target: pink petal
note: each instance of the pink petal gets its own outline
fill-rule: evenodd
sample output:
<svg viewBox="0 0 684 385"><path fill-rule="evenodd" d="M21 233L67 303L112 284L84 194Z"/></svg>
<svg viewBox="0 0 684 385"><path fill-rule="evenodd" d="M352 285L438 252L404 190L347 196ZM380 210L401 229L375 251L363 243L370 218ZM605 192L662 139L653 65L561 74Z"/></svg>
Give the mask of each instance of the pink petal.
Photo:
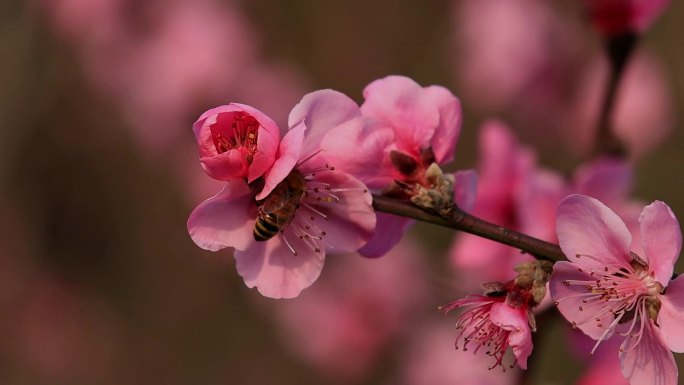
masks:
<svg viewBox="0 0 684 385"><path fill-rule="evenodd" d="M682 239L681 230L677 219L668 205L660 201L656 201L644 208L639 219L641 231L642 245L645 255L641 257L648 262L650 268L655 274L655 279L666 287L672 275L675 263L678 257L682 247Z"/></svg>
<svg viewBox="0 0 684 385"><path fill-rule="evenodd" d="M325 250L315 252L287 228L284 233L264 242L252 242L250 247L243 251L236 250L235 255L237 271L243 278L246 285L251 288L256 286L260 294L272 298L293 298L298 296L302 290L310 286L319 276L324 264ZM293 254L282 239L284 235L288 241L297 252L297 256Z"/></svg>
<svg viewBox="0 0 684 385"><path fill-rule="evenodd" d="M585 303L583 301L587 292L586 287L579 285L573 285L565 286L564 280L579 280L590 281L595 279L585 272L580 272L576 264L564 261L554 263L553 274L549 286L550 295L557 304L558 309L566 319L590 337L596 340L600 339L605 332L605 327L613 321L613 315L608 311L603 312L604 316L600 317L600 321L596 321L596 314L607 308L620 308L620 303L613 302L596 301ZM610 337L613 332L609 332L604 339ZM599 327L598 324L605 326Z"/></svg>
<svg viewBox="0 0 684 385"><path fill-rule="evenodd" d="M389 152L394 142L394 132L385 126L371 122L367 119L361 120L355 119L338 126L325 135L321 142L322 155L334 166L356 177L365 183L371 189L380 190L388 186L395 178L395 167L390 163Z"/></svg>
<svg viewBox="0 0 684 385"><path fill-rule="evenodd" d="M560 201L566 196L567 190L564 179L559 175L554 172L543 170L534 170L534 172L526 173L527 179L520 181L519 188L515 196L518 225L518 229L524 233L552 242L556 242L556 235L554 230L556 218L556 210Z"/></svg>
<svg viewBox="0 0 684 385"><path fill-rule="evenodd" d="M477 173L473 170L464 170L454 173L454 201L458 207L467 212L468 212L474 207L477 194Z"/></svg>
<svg viewBox="0 0 684 385"><path fill-rule="evenodd" d="M570 195L560 203L557 210L556 225L556 231L560 246L569 260L587 269L595 269L610 265L624 266L629 269L631 236L624 222L611 210L596 199L582 195ZM582 255L581 259L575 256Z"/></svg>
<svg viewBox="0 0 684 385"><path fill-rule="evenodd" d="M510 332L508 339L510 345L517 360L518 365L523 369L527 369L527 358L531 355L533 348L532 338L528 323L527 317L525 313L519 309L512 308L504 303L496 303L492 305L490 316L491 321L498 326Z"/></svg>
<svg viewBox="0 0 684 385"><path fill-rule="evenodd" d="M462 120L462 113L460 101L446 88L439 86L429 86L424 89L425 98L438 108L439 112L440 120L431 142L436 159L439 164L447 163L453 160L454 150L461 130Z"/></svg>
<svg viewBox="0 0 684 385"><path fill-rule="evenodd" d="M633 174L631 165L627 162L623 160L614 158L599 158L578 168L573 177L576 192L585 195L593 197L609 205L620 203L627 197L631 189L633 180Z"/></svg>
<svg viewBox="0 0 684 385"><path fill-rule="evenodd" d="M337 91L328 89L313 92L306 95L301 100L293 109L290 114L288 121L289 127L294 127L303 122L307 128L306 137L302 153L302 158L306 158L320 149L320 143L322 139L328 132L336 127L353 120L358 120L357 124L362 124L361 112L357 104L347 96Z"/></svg>
<svg viewBox="0 0 684 385"><path fill-rule="evenodd" d="M664 338L660 334L657 328L650 319L646 319L646 324L643 330L643 335L635 337L630 335L626 338L621 347L620 357L622 373L627 378L631 385L677 385L678 381L678 370L672 353L665 345ZM637 338L641 338L635 348L630 348Z"/></svg>
<svg viewBox="0 0 684 385"><path fill-rule="evenodd" d="M316 174L315 182L328 183L332 188L330 192L341 199L337 202L316 201L313 198L305 201L319 211L327 215L328 219L316 221L318 228L326 233L322 240L333 252L351 252L355 251L365 244L372 236L376 225L376 216L372 207L372 197L364 184L357 179L339 170L324 172L320 172ZM307 207L302 206L295 215L316 216Z"/></svg>
<svg viewBox="0 0 684 385"><path fill-rule="evenodd" d="M374 234L367 244L358 250L359 254L369 258L377 258L386 254L400 242L404 234L415 221L411 219L390 214L378 212L376 229Z"/></svg>
<svg viewBox="0 0 684 385"><path fill-rule="evenodd" d="M684 328L681 326L684 325L684 276L680 276L670 282L665 295L660 296L661 308L658 314L658 323L666 344L670 350L680 353L684 352Z"/></svg>
<svg viewBox="0 0 684 385"><path fill-rule="evenodd" d="M246 159L246 154L239 150L229 150L224 153L200 158L200 162L202 167L209 176L217 180L226 181L236 179L242 179L249 171L249 165Z"/></svg>
<svg viewBox="0 0 684 385"><path fill-rule="evenodd" d="M372 82L363 91L365 101L361 108L363 115L377 119L393 129L395 133L397 147L404 152L415 156L419 155L419 151L430 146L434 133L440 122L439 112L432 100L424 95L423 88L411 79L401 76L389 76Z"/></svg>
<svg viewBox="0 0 684 385"><path fill-rule="evenodd" d="M243 180L229 181L222 191L215 196L206 200L196 207L190 215L187 224L188 231L194 242L201 248L212 251L216 251L226 247L232 247L243 250L253 243L253 230L256 214L252 193Z"/></svg>
<svg viewBox="0 0 684 385"><path fill-rule="evenodd" d="M463 278L459 283L464 283L464 287L478 287L482 282L505 281L514 278L515 274L513 269L517 264L533 259L529 255L521 253L505 245L480 237L464 233L459 235L451 251L451 262Z"/></svg>
<svg viewBox="0 0 684 385"><path fill-rule="evenodd" d="M260 125L257 138L257 146L258 150L254 155L248 176L248 181L250 183L265 173L274 163L278 149L280 140L280 130L273 120L259 111L246 105L237 104L244 109L259 121Z"/></svg>
<svg viewBox="0 0 684 385"><path fill-rule="evenodd" d="M516 196L521 188L525 188L528 184L535 166L535 158L534 153L518 144L507 126L500 122L491 120L485 123L480 130L479 143L481 158L479 169L478 194L477 211L484 205L488 207L484 209L500 213L508 213L512 210L511 201L515 199L521 200ZM490 220L495 218L484 218Z"/></svg>
<svg viewBox="0 0 684 385"><path fill-rule="evenodd" d="M287 177L299 160L303 144L306 127L303 123L289 130L280 143L276 159L272 167L265 175L265 182L264 187L260 193L256 196L257 201L263 199L270 194L275 187Z"/></svg>

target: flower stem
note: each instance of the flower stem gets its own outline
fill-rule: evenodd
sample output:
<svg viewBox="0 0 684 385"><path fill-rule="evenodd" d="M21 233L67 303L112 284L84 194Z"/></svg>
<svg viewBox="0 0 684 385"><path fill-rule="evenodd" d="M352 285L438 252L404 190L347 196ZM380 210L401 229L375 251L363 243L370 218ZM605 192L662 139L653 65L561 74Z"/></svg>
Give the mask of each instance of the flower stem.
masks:
<svg viewBox="0 0 684 385"><path fill-rule="evenodd" d="M536 258L554 262L567 259L558 245L541 240L505 227L490 223L467 213L455 206L451 207L439 214L427 211L405 201L374 195L373 200L373 206L378 211L410 218L466 232L517 248L532 255Z"/></svg>
<svg viewBox="0 0 684 385"><path fill-rule="evenodd" d="M637 35L633 33L625 34L609 38L606 43L606 49L610 63L610 73L607 86L601 108L599 118L594 151L595 155L608 155L622 157L626 156L626 150L622 142L616 137L611 123L611 119L613 114L618 87L626 65L633 51L637 41Z"/></svg>

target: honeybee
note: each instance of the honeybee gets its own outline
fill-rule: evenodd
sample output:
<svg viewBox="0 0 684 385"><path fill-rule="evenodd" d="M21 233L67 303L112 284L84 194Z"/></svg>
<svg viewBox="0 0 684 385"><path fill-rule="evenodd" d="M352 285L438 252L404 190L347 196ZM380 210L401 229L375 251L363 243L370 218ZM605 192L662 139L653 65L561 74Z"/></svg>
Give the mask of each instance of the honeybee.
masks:
<svg viewBox="0 0 684 385"><path fill-rule="evenodd" d="M306 181L300 172L293 171L279 184L275 188L265 199L259 202L258 213L253 232L255 241L265 241L270 239L285 228L291 221L306 191Z"/></svg>

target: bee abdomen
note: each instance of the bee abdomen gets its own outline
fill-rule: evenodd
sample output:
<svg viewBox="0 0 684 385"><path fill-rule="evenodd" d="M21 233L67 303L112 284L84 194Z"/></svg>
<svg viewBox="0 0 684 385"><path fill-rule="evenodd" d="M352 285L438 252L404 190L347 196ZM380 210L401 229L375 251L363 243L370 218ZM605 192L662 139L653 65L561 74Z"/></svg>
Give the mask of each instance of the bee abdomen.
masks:
<svg viewBox="0 0 684 385"><path fill-rule="evenodd" d="M270 214L265 215L258 217L253 231L254 237L256 241L265 241L271 238L277 234L280 229L278 225L278 220L276 215Z"/></svg>

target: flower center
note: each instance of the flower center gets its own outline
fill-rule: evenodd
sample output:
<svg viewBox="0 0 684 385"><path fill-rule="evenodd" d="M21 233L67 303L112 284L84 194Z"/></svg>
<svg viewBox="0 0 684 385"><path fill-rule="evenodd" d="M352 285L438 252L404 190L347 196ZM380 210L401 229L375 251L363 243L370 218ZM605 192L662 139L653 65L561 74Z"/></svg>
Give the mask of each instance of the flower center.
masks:
<svg viewBox="0 0 684 385"><path fill-rule="evenodd" d="M210 126L212 137L216 150L219 154L242 147L246 149L250 160L256 151L257 139L259 124L255 118L245 112L240 111L236 112L219 113L216 122Z"/></svg>
<svg viewBox="0 0 684 385"><path fill-rule="evenodd" d="M335 167L326 164L323 166L302 172L295 168L281 184L291 191L296 191L296 194L289 194L292 200L288 201L288 217L279 229L282 239L293 255L297 256L301 252L308 250L318 254L324 250L325 239L333 227L329 222L333 211L345 209L336 206L348 204L347 198L349 194L368 193L366 188L347 188L343 186L336 186L329 181L336 179L330 176L335 172ZM309 160L304 159L298 166Z"/></svg>
<svg viewBox="0 0 684 385"><path fill-rule="evenodd" d="M603 339L607 338L612 330L619 324L628 324L627 330L621 335L640 336L645 321L650 318L656 321L658 312L660 308L659 296L663 291L663 286L657 282L648 267L638 255L632 253L633 261L627 266L608 265L589 271L577 270L589 275L592 279L580 280L564 280L563 285L568 286L581 286L585 289L577 294L561 298L556 304L566 299L582 297L582 305L577 306L580 312L588 311L592 313L581 317L585 321L579 322L572 321L573 327L577 327L590 322L595 322L597 327L606 330L592 351L592 354ZM577 254L577 258L595 258L591 256Z"/></svg>

